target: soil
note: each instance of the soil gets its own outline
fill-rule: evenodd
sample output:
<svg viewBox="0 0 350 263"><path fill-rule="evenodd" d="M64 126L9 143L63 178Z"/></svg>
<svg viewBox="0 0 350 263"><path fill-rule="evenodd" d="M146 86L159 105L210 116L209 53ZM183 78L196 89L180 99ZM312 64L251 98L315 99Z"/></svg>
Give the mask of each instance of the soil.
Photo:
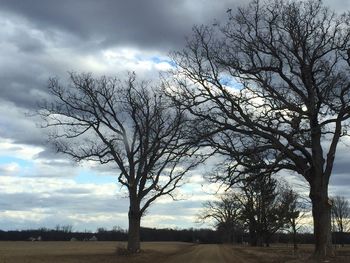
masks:
<svg viewBox="0 0 350 263"><path fill-rule="evenodd" d="M224 245L210 244L208 245L195 245L183 253L178 253L167 258L164 263L200 263L198 262L205 263L226 263L230 262L241 263L253 263L258 262L259 259L254 256L248 255L242 251L237 249L233 249L233 247L229 245Z"/></svg>

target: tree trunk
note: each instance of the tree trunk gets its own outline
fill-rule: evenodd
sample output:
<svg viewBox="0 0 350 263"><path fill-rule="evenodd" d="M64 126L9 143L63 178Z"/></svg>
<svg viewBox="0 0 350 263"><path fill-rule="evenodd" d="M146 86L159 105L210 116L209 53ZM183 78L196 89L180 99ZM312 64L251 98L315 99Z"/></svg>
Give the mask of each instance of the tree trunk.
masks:
<svg viewBox="0 0 350 263"><path fill-rule="evenodd" d="M293 247L294 251L297 251L298 249L297 239L297 235L296 230L293 230Z"/></svg>
<svg viewBox="0 0 350 263"><path fill-rule="evenodd" d="M252 220L250 220L249 227L249 240L250 246L254 246L253 247L257 246L257 238L255 226L253 225Z"/></svg>
<svg viewBox="0 0 350 263"><path fill-rule="evenodd" d="M127 249L132 253L136 253L140 252L140 229L141 215L139 205L137 201L132 198L130 198L130 204L128 216L129 221L128 238L128 242Z"/></svg>
<svg viewBox="0 0 350 263"><path fill-rule="evenodd" d="M340 236L340 242L342 247L344 247L344 232L342 224L342 221L339 228ZM342 217L341 220L343 220Z"/></svg>
<svg viewBox="0 0 350 263"><path fill-rule="evenodd" d="M255 234L250 234L250 246L255 247L257 246L257 238Z"/></svg>
<svg viewBox="0 0 350 263"><path fill-rule="evenodd" d="M262 247L264 246L264 239L261 233L258 233L257 236L256 241L257 239L256 243L257 241L257 246Z"/></svg>
<svg viewBox="0 0 350 263"><path fill-rule="evenodd" d="M294 252L297 251L298 247L297 242L297 231L296 222L295 218L292 218L292 234L293 246Z"/></svg>
<svg viewBox="0 0 350 263"><path fill-rule="evenodd" d="M334 256L332 245L331 236L331 204L328 198L328 184L318 178L310 186L310 196L312 203L312 211L314 227L315 248L313 256L318 259L325 258L330 256Z"/></svg>

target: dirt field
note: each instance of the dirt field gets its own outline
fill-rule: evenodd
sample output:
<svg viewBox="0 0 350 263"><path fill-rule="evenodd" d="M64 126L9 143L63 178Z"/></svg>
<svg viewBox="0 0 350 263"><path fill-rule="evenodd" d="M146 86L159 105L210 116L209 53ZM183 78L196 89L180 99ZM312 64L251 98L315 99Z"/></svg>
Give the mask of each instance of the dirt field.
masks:
<svg viewBox="0 0 350 263"><path fill-rule="evenodd" d="M312 250L312 246L302 246L297 255L293 255L292 248L286 245L273 246L270 248L255 248L239 246L225 245L197 245L188 243L174 242L146 242L142 244L143 252L138 255L130 256L125 256L117 255L117 247L122 247L126 244L115 242L0 242L0 263L59 263L78 263L82 262L101 263L139 263L143 262L172 263L225 263L229 262L238 263L252 263L259 262L263 263L274 262L285 262L294 263L305 262L305 258L309 256ZM328 262L350 262L350 247L336 249L339 257Z"/></svg>

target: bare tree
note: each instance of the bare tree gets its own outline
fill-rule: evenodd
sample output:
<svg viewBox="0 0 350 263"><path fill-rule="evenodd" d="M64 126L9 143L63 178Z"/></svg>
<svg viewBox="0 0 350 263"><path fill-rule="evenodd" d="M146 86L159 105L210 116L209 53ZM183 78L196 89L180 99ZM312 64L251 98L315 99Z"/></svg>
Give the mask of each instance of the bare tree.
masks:
<svg viewBox="0 0 350 263"><path fill-rule="evenodd" d="M294 251L296 251L298 248L297 234L300 229L303 225L302 221L306 218L307 212L307 206L299 194L288 186L286 187L282 193L284 197L281 199L286 200L286 203L288 203L287 214L288 212L287 218L289 222L288 223L287 227L290 228L290 233L292 234L292 238Z"/></svg>
<svg viewBox="0 0 350 263"><path fill-rule="evenodd" d="M237 200L235 193L229 192L222 195L219 200L215 201L208 201L203 204L203 209L197 217L198 222L213 221L215 226L218 231L224 234L223 242L233 242L237 241L237 236L242 230L242 225L240 219L241 204Z"/></svg>
<svg viewBox="0 0 350 263"><path fill-rule="evenodd" d="M343 196L336 196L331 199L332 201L332 214L337 227L340 234L340 241L342 245L343 247L344 245L344 232L345 232L349 231L350 225L350 208L349 201L344 198Z"/></svg>
<svg viewBox="0 0 350 263"><path fill-rule="evenodd" d="M73 226L68 224L69 225L59 225L59 224L55 226L55 231L60 231L66 233L71 233L73 230Z"/></svg>
<svg viewBox="0 0 350 263"><path fill-rule="evenodd" d="M240 183L241 194L236 196L241 204L241 213L240 213L242 221L246 222L250 237L250 244L253 246L262 246L265 242L265 246L269 246L272 235L278 231L286 227L292 215L290 208L292 200L286 193L288 189L270 175L258 175L254 174L247 180Z"/></svg>
<svg viewBox="0 0 350 263"><path fill-rule="evenodd" d="M242 234L243 230L249 232L251 246L269 246L271 237L279 230L285 229L294 218L294 223L299 214L294 206L296 196L291 194L291 190L287 184L282 184L269 175L260 176L254 175L250 175L248 180L240 182L239 186L233 190L221 195L220 200L216 201L209 201L204 204L203 210L198 216L198 221L214 220L216 226L218 230L223 229L226 234L227 240L233 241L235 235Z"/></svg>
<svg viewBox="0 0 350 263"><path fill-rule="evenodd" d="M193 127L197 142L213 147L216 151L229 157L229 162L225 165L231 174L225 178L217 178L233 182L242 175L242 167L266 170L268 172L288 170L298 173L304 177L310 186L315 242L314 257L322 257L333 254L331 243L331 205L328 198L328 186L333 166L338 143L342 136L347 135L350 113L349 49L350 45L350 19L348 14L338 15L323 6L322 2L317 0L297 1L287 1L273 0L261 2L257 0L252 2L246 7L238 8L235 12L230 10L227 25L219 25L195 27L186 47L183 51L174 53L173 57L177 67L177 87L169 86L173 93L168 94L198 119ZM329 143L323 143L327 139Z"/></svg>
<svg viewBox="0 0 350 263"><path fill-rule="evenodd" d="M196 150L187 143L188 132L187 127L188 120L183 110L171 104L169 100L161 95L158 87L153 87L147 82L137 82L134 74L130 74L126 81L121 81L115 78L93 78L91 74L70 74L70 83L65 86L61 86L57 79L50 79L49 89L55 101L44 105L40 113L45 121L43 127L54 129L51 135L51 139L59 151L69 155L77 161L87 160L100 162L102 164L110 164L119 171L118 182L128 190L130 203L128 215L129 220L128 245L128 250L134 253L140 251L140 221L146 210L154 200L164 195L172 195L173 191L181 185L181 180L186 173L202 161L198 155L193 159Z"/></svg>

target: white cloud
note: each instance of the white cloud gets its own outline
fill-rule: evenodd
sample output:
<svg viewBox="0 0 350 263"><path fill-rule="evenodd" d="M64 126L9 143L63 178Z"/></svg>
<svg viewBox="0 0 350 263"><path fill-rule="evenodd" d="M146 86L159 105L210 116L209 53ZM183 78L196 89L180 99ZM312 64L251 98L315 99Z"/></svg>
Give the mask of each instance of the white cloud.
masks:
<svg viewBox="0 0 350 263"><path fill-rule="evenodd" d="M0 157L9 156L15 157L18 158L25 160L33 160L34 157L43 150L43 148L35 146L21 144L17 144L13 143L13 141L9 139L0 138L0 149L1 149L0 153Z"/></svg>
<svg viewBox="0 0 350 263"><path fill-rule="evenodd" d="M75 229L80 230L87 228L93 230L99 227L111 227L117 224L126 229L127 224L128 198L120 191L120 187L115 183L105 183L101 184L87 183L77 183L73 179L61 178L49 178L45 177L41 178L8 176L1 176L0 197L3 201L0 205L0 222L3 229L10 229L17 224L19 228L27 226L49 227L53 227L57 224L73 224ZM195 216L201 205L201 201L197 198L175 202L169 199L165 202L159 201L152 205L146 216L142 218L142 225L153 227L188 227L192 226L195 220Z"/></svg>
<svg viewBox="0 0 350 263"><path fill-rule="evenodd" d="M29 221L34 221L39 222L46 217L46 214L42 211L39 209L34 209L30 211L0 211L0 216L1 220L14 221L18 221L22 222Z"/></svg>
<svg viewBox="0 0 350 263"><path fill-rule="evenodd" d="M117 47L115 48L111 48L101 51L101 57L97 57L95 58L105 65L105 71L112 75L116 72L134 71L138 74L142 76L153 77L157 77L158 71L166 71L172 68L172 67L169 61L170 59L162 54L158 52L145 51L135 48Z"/></svg>
<svg viewBox="0 0 350 263"><path fill-rule="evenodd" d="M185 216L179 214L175 215L153 214L152 215L148 215L143 218L142 219L141 225L145 227L153 227L157 226L157 228L186 228L193 227L193 226L195 222L195 216Z"/></svg>
<svg viewBox="0 0 350 263"><path fill-rule="evenodd" d="M168 71L172 69L173 69L173 67L170 63L166 62L162 62L155 64L155 69L159 71Z"/></svg>
<svg viewBox="0 0 350 263"><path fill-rule="evenodd" d="M3 175L13 175L19 172L20 168L20 167L17 163L13 162L9 163L3 164L0 164L0 176Z"/></svg>

